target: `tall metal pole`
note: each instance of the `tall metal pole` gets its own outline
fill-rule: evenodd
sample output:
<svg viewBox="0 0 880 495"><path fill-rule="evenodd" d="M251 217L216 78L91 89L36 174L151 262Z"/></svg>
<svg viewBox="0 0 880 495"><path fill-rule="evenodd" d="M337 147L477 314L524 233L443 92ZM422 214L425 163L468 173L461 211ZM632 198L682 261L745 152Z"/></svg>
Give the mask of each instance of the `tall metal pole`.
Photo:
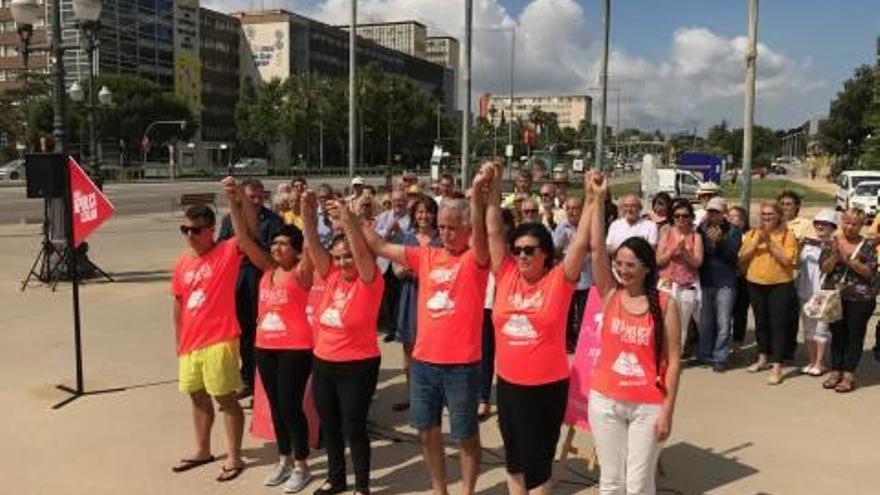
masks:
<svg viewBox="0 0 880 495"><path fill-rule="evenodd" d="M609 50L610 14L610 0L604 0L603 19L604 44L603 49L603 54L600 73L601 101L599 119L596 132L596 139L594 168L598 170L602 170L603 157L604 151L604 137L607 108L607 81Z"/></svg>
<svg viewBox="0 0 880 495"><path fill-rule="evenodd" d="M507 121L508 127L508 145L513 145L513 131L514 87L515 65L516 39L515 26L511 28L511 50L509 92L510 90ZM512 164L513 156L509 156L507 161L508 169L509 171Z"/></svg>
<svg viewBox="0 0 880 495"><path fill-rule="evenodd" d="M349 142L349 178L352 179L355 173L355 165L357 148L356 135L357 102L356 89L356 53L357 9L357 0L351 0L351 17L349 35Z"/></svg>
<svg viewBox="0 0 880 495"><path fill-rule="evenodd" d="M52 0L51 9L52 18L51 23L52 34L51 47L52 56L56 60L52 63L54 84L53 93L53 108L54 112L53 127L54 152L63 154L66 149L66 139L64 127L65 101L64 94L65 88L61 20L61 0Z"/></svg>
<svg viewBox="0 0 880 495"><path fill-rule="evenodd" d="M463 53L462 76L465 93L465 101L462 116L461 170L461 188L466 188L468 184L469 174L468 167L470 155L469 137L471 114L471 61L472 39L473 17L473 0L465 0L465 45Z"/></svg>
<svg viewBox="0 0 880 495"><path fill-rule="evenodd" d="M94 113L96 108L94 87L95 83L95 74L94 68L96 32L83 29L83 34L87 40L87 56L89 68L88 75L89 75L88 88L88 101L87 121L89 133L89 163L94 171L98 171L97 156L97 150ZM171 170L171 178L173 179L174 170L172 165Z"/></svg>
<svg viewBox="0 0 880 495"><path fill-rule="evenodd" d="M749 0L749 9L748 18L749 22L748 31L749 38L748 51L746 55L746 68L743 131L743 142L741 206L746 209L748 216L751 197L751 181L754 111L756 75L757 41L758 0Z"/></svg>
<svg viewBox="0 0 880 495"><path fill-rule="evenodd" d="M438 143L438 145L441 138L441 103L438 102L437 105L436 131L436 139Z"/></svg>

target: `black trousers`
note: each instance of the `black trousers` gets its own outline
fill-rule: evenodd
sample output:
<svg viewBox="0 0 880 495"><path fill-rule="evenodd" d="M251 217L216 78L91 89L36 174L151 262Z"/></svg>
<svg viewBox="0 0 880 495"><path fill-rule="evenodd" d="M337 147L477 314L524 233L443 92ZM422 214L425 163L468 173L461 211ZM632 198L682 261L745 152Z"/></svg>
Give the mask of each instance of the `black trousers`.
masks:
<svg viewBox="0 0 880 495"><path fill-rule="evenodd" d="M748 284L744 277L740 276L737 280L737 293L731 320L732 324L732 336L733 342L740 344L744 343L748 319L749 299Z"/></svg>
<svg viewBox="0 0 880 495"><path fill-rule="evenodd" d="M347 439L355 473L355 489L364 494L369 494L370 454L370 443L367 430L367 419L372 397L377 385L380 362L379 357L364 360L341 362L324 361L316 357L314 361L313 390L316 407L321 418L321 429L328 460L328 480L335 486L346 486L345 442Z"/></svg>
<svg viewBox="0 0 880 495"><path fill-rule="evenodd" d="M552 468L567 404L569 379L541 385L530 386L513 384L499 377L497 386L498 420L504 447L507 472L514 475L522 474L528 490L536 488L547 482L552 477Z"/></svg>
<svg viewBox="0 0 880 495"><path fill-rule="evenodd" d="M574 353L578 340L581 327L589 290L575 290L570 303L567 320L566 337L566 348L568 353Z"/></svg>
<svg viewBox="0 0 880 495"><path fill-rule="evenodd" d="M258 309L259 280L263 273L248 263L243 263L239 275L236 286L236 313L241 332L240 341L241 376L245 385L252 388L254 383L255 363L254 347Z"/></svg>
<svg viewBox="0 0 880 495"><path fill-rule="evenodd" d="M397 323L397 318L399 310L401 287L401 281L393 274L393 269L389 267L383 276L385 285L379 316L379 328L385 330L388 335L396 335Z"/></svg>
<svg viewBox="0 0 880 495"><path fill-rule="evenodd" d="M305 460L309 453L308 441L309 437L308 423L303 408L303 399L308 378L311 372L313 358L311 350L278 350L257 348L256 353L256 362L269 404L279 453L284 456L289 456L293 451L295 460Z"/></svg>
<svg viewBox="0 0 880 495"><path fill-rule="evenodd" d="M843 319L830 325L832 337L831 342L831 354L832 370L837 371L854 372L859 364L863 350L868 321L874 312L876 301L872 299L867 301L842 301Z"/></svg>
<svg viewBox="0 0 880 495"><path fill-rule="evenodd" d="M793 326L791 320L793 313L791 309L792 305L797 305L797 298L794 283L788 283L768 285L749 283L749 297L755 321L755 332L759 353L768 356L771 363L784 363L791 348L791 340L796 338L792 331Z"/></svg>

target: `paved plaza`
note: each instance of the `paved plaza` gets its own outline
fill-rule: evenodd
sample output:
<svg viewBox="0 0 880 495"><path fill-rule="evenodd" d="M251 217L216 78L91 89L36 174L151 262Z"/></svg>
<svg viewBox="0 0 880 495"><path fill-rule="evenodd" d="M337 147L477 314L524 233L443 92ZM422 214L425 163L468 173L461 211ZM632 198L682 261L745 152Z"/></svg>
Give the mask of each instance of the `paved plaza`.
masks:
<svg viewBox="0 0 880 495"><path fill-rule="evenodd" d="M90 390L124 388L120 392L84 397L60 409L51 408L66 396L54 388L57 383L72 383L73 367L71 290L63 283L55 293L38 284L21 293L18 289L39 245L38 225L0 225L0 302L0 347L4 352L0 400L5 413L4 448L0 449L0 485L6 494L263 494L281 491L263 487L261 482L275 458L275 448L245 434L245 454L249 467L236 481L222 486L213 480L220 470L219 462L184 474L172 474L170 467L190 449L191 437L189 400L177 391L169 285L171 265L184 246L177 231L179 216L168 213L114 217L90 239L92 259L117 279L115 283L91 282L81 289L86 386ZM777 388L765 385L765 376L749 374L741 367L719 376L706 369L685 369L672 436L662 456L661 494L867 495L877 493L878 439L877 412L880 408L880 368L866 352L857 376L858 390L846 396L822 390L818 379L793 375ZM374 431L372 480L375 494L427 493L428 478L405 413L391 412L391 405L403 398L405 389L400 371L401 353L398 345L382 344L382 373L370 416ZM502 450L495 418L480 427L485 447L479 494L506 494ZM593 485L598 473L588 471L583 460L572 460L558 467L559 482L553 494L598 493ZM321 452L314 452L312 460L316 477L322 478L326 464ZM223 453L222 427L215 423L214 454ZM449 458L450 478L458 480L457 459ZM866 347L873 345L873 319ZM316 480L304 494L320 486ZM462 493L457 485L450 493Z"/></svg>

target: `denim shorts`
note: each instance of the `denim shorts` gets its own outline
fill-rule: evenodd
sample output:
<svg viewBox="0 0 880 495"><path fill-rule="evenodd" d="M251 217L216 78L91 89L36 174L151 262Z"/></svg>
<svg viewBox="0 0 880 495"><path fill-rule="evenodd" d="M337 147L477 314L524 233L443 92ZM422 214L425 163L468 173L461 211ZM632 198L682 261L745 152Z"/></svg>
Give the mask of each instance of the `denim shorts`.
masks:
<svg viewBox="0 0 880 495"><path fill-rule="evenodd" d="M477 412L480 384L480 363L457 365L439 365L413 360L410 369L410 422L413 427L421 431L440 426L442 413L444 406L449 410L450 436L457 440L465 440L474 436L478 430L478 421Z"/></svg>

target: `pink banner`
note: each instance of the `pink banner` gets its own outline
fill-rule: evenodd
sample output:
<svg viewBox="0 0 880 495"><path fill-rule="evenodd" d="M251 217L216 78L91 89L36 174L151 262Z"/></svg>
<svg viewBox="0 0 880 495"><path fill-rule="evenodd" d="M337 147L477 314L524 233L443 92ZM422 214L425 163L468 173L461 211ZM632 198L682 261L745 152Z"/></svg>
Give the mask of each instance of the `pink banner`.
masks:
<svg viewBox="0 0 880 495"><path fill-rule="evenodd" d="M588 416L588 403L592 370L598 358L601 348L601 330L602 308L601 299L595 287L591 287L590 289L572 365L567 406L564 423L586 432L590 431Z"/></svg>

